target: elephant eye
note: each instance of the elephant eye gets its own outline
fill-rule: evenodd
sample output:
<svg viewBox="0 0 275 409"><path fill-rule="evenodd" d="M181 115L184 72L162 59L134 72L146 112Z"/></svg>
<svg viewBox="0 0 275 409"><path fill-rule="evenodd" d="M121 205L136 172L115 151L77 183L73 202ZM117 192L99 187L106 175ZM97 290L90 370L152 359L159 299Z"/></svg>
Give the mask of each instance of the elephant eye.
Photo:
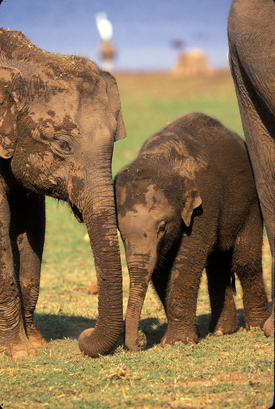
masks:
<svg viewBox="0 0 275 409"><path fill-rule="evenodd" d="M159 226L158 229L157 234L159 235L163 233L164 233L166 226L166 222L164 221L162 221Z"/></svg>
<svg viewBox="0 0 275 409"><path fill-rule="evenodd" d="M58 143L59 147L63 150L68 152L72 150L71 149L70 146L68 142L64 140L59 140Z"/></svg>
<svg viewBox="0 0 275 409"><path fill-rule="evenodd" d="M69 139L67 137L63 136L61 137L59 136L54 139L54 150L58 151L56 152L62 154L67 154L71 153L72 150Z"/></svg>

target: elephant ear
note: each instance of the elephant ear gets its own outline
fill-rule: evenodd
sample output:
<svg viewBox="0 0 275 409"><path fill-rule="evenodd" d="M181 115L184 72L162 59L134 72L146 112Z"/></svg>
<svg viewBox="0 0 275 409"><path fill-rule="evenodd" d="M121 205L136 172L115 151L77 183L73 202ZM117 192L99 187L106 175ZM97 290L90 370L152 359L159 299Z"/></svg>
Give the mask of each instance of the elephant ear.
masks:
<svg viewBox="0 0 275 409"><path fill-rule="evenodd" d="M101 71L102 74L106 84L108 97L110 102L110 104L115 115L117 122L117 131L115 135L115 141L125 138L127 136L123 118L121 108L119 93L117 84L116 80L109 72L105 71Z"/></svg>
<svg viewBox="0 0 275 409"><path fill-rule="evenodd" d="M181 213L182 218L186 226L189 227L191 223L192 213L193 215L193 210L198 207L202 204L202 200L197 187L195 181L188 176L184 176L183 179L182 195L183 207Z"/></svg>
<svg viewBox="0 0 275 409"><path fill-rule="evenodd" d="M15 147L17 138L16 129L16 122L18 113L18 109L17 105L18 99L15 89L16 88L15 84L21 76L20 71L14 68L3 66L0 69L0 157L7 159L12 157Z"/></svg>

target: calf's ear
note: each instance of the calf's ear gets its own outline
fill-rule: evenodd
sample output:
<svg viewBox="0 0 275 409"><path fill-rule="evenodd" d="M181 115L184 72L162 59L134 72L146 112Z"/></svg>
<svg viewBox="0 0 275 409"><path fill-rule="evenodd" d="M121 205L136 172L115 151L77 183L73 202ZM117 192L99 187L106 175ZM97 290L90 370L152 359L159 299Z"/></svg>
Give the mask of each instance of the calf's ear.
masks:
<svg viewBox="0 0 275 409"><path fill-rule="evenodd" d="M183 180L182 199L183 205L181 213L182 218L186 226L189 227L191 223L192 213L193 215L193 210L198 207L202 204L202 200L197 187L194 181L190 178L185 176Z"/></svg>
<svg viewBox="0 0 275 409"><path fill-rule="evenodd" d="M18 105L17 107L18 99L18 82L22 77L20 71L14 68L6 66L2 66L0 69L0 157L7 159L12 158L15 147L17 138L16 130L16 126L18 111Z"/></svg>

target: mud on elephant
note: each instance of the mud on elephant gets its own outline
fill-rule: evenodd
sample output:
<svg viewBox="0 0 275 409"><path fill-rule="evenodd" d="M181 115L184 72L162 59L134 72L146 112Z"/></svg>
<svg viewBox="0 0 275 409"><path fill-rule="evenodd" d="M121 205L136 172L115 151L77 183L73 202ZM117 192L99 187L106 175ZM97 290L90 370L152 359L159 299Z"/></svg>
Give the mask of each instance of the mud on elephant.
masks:
<svg viewBox="0 0 275 409"><path fill-rule="evenodd" d="M233 296L235 291L234 274L238 276L242 286L246 328L262 327L268 316L268 306L262 271L262 220L252 173L244 141L209 116L194 113L181 117L147 140L134 161L119 172L115 179L118 225L124 244L130 279L130 288L125 327L125 345L134 351L144 345L144 338L138 336L139 317L150 279L151 279L165 309L168 321L167 331L162 340L162 345L192 342L197 342L199 336L196 325L196 304L202 271L206 268L212 314L209 330L217 335L232 333L237 330L237 314Z"/></svg>
<svg viewBox="0 0 275 409"><path fill-rule="evenodd" d="M44 196L48 195L68 202L78 220L86 224L95 261L99 291L98 320L94 330L90 329L81 334L79 344L82 351L91 356L108 353L115 344L121 332L122 324L122 278L117 233L111 163L114 141L126 136L116 81L109 73L101 71L92 61L84 58L49 53L37 47L19 32L0 29L0 36L0 245L0 348L7 349L11 357L34 355L35 347L44 345L45 341L33 325L33 315L39 292L40 268L43 248L45 224L45 211Z"/></svg>
<svg viewBox="0 0 275 409"><path fill-rule="evenodd" d="M229 52L230 67L235 86L243 127L254 175L264 221L271 250L272 258L272 294L273 302L272 313L264 325L264 331L267 336L274 335L274 282L275 260L275 32L274 28L275 10L275 2L271 0L234 0L231 7L228 24Z"/></svg>

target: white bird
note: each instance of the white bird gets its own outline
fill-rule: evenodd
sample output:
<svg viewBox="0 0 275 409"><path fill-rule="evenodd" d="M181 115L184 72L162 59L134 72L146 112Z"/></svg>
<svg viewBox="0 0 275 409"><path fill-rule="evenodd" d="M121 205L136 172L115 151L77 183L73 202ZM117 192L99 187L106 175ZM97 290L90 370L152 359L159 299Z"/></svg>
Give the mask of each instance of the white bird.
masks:
<svg viewBox="0 0 275 409"><path fill-rule="evenodd" d="M100 36L103 41L107 41L111 40L113 34L113 30L111 22L108 20L107 15L106 13L102 12L98 13L97 13L95 17L96 19L96 23Z"/></svg>

